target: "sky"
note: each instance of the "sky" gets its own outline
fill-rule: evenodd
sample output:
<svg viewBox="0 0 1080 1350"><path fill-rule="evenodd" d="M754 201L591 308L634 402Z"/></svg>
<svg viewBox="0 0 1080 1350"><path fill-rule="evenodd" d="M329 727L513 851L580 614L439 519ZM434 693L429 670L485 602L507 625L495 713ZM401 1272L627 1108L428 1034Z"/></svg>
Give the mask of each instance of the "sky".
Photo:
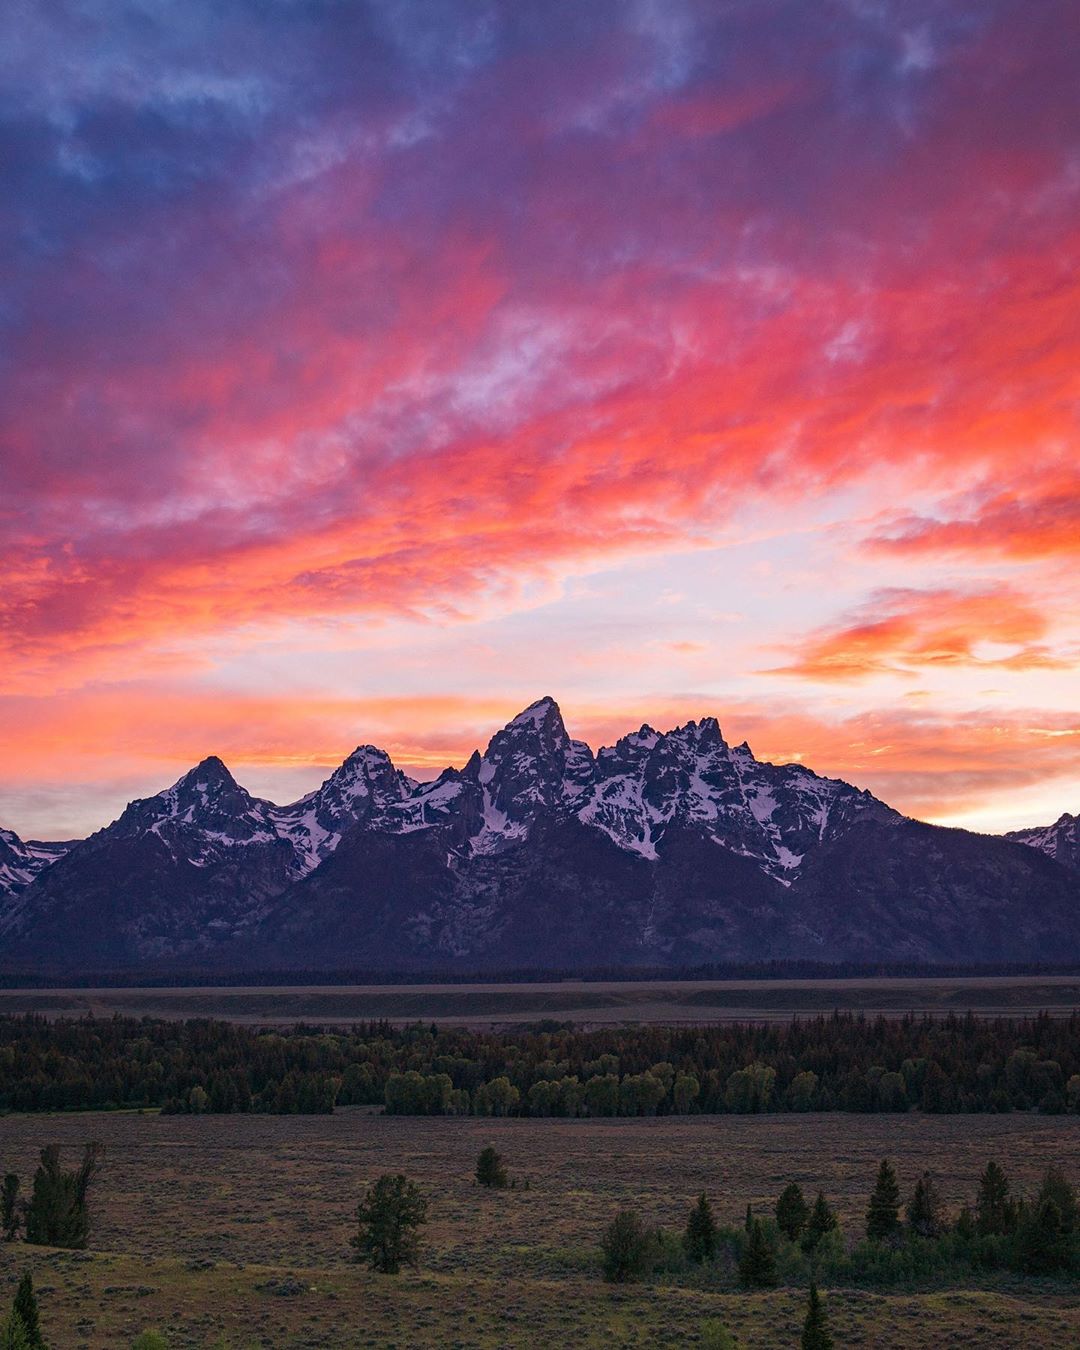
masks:
<svg viewBox="0 0 1080 1350"><path fill-rule="evenodd" d="M1080 811L1080 7L1072 0L535 0L184 0L7 0L0 21L0 820L26 837L79 837L215 752L252 792L286 802L315 786L357 743L376 743L420 777L461 762L517 711L545 693L558 699L571 733L597 747L646 721L660 728L716 714L729 741L851 781L919 817L994 832Z"/></svg>

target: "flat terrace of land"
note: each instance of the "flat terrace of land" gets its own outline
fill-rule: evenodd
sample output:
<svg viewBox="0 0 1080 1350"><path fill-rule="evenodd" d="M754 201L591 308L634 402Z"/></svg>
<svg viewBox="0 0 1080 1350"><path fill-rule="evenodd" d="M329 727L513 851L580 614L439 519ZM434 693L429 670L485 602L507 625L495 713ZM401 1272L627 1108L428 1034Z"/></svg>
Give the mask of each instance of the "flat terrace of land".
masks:
<svg viewBox="0 0 1080 1350"><path fill-rule="evenodd" d="M0 1297L10 1298L21 1269L33 1267L49 1344L99 1350L128 1346L139 1329L158 1325L174 1350L198 1347L377 1347L382 1350L422 1347L682 1347L698 1343L704 1320L716 1319L735 1333L742 1350L797 1347L806 1290L730 1293L668 1280L614 1288L599 1280L596 1250L601 1229L619 1207L634 1204L653 1221L679 1229L696 1194L706 1188L721 1220L738 1223L748 1202L764 1213L789 1179L830 1195L849 1234L859 1233L878 1159L893 1159L905 1194L925 1167L931 1167L950 1211L972 1196L987 1158L999 1158L1019 1189L1031 1188L1051 1162L1078 1171L1080 1140L1074 1119L1036 1116L708 1116L602 1120L406 1118L348 1109L329 1117L77 1115L0 1117L0 1164L29 1178L41 1144L58 1141L72 1164L84 1140L96 1138L105 1145L105 1169L94 1187L91 1250L73 1253L16 1245L1 1249ZM1007 1280L992 1287L928 1291L827 1290L828 1308L837 1345L897 1349L961 1346L1038 1349L1080 1345L1080 1288ZM352 1262L348 1244L356 1202L376 1175L401 1170L418 1181L429 1198L430 1215L421 1267L395 1278L376 1276ZM503 1153L516 1187L486 1192L471 1180L477 1154L489 1142Z"/></svg>
<svg viewBox="0 0 1080 1350"><path fill-rule="evenodd" d="M375 1018L400 1024L418 1020L482 1027L506 1027L550 1018L591 1028L628 1023L697 1024L710 1022L788 1020L793 1014L821 1014L837 1009L895 1016L910 1012L941 1014L971 1010L983 1015L1028 1016L1041 1011L1064 1015L1080 1007L1080 977L1072 976L939 977L626 982L563 981L529 984L411 985L53 989L0 989L0 1013L35 1012L51 1017L119 1014L167 1018L214 1017L259 1025L290 1025L300 1021L338 1026Z"/></svg>

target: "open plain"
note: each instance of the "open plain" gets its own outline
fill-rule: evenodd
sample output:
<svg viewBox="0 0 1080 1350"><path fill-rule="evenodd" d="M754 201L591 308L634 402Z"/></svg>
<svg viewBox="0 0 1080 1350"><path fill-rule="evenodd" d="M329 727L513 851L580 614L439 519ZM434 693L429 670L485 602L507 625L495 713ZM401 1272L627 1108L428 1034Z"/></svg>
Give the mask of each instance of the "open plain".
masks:
<svg viewBox="0 0 1080 1350"><path fill-rule="evenodd" d="M1007 976L629 981L556 981L528 983L265 986L192 986L188 987L0 989L0 1014L31 1012L47 1016L151 1016L159 1018L214 1017L260 1025L292 1026L299 1021L336 1025L381 1018L397 1024L420 1020L478 1027L509 1027L544 1019L569 1021L586 1028L634 1023L693 1024L709 1022L787 1020L794 1014L820 1015L836 1009L882 1015L962 1013L971 1010L985 1016L1029 1016L1041 1011L1065 1015L1080 1007L1080 976L1074 975Z"/></svg>
<svg viewBox="0 0 1080 1350"><path fill-rule="evenodd" d="M228 1116L174 1117L131 1113L10 1116L0 1119L0 1166L29 1180L40 1146L58 1141L71 1163L88 1138L104 1143L107 1163L93 1193L93 1235L87 1252L62 1252L16 1244L0 1248L6 1297L23 1268L33 1268L50 1346L116 1350L146 1327L159 1327L172 1350L200 1347L379 1347L596 1347L693 1346L710 1318L734 1332L739 1346L767 1350L797 1345L805 1299L803 1287L748 1294L721 1289L719 1277L659 1276L640 1286L608 1287L598 1276L599 1231L619 1207L635 1205L653 1221L677 1230L697 1193L706 1188L722 1222L738 1223L748 1202L764 1213L788 1180L828 1193L849 1236L859 1233L876 1165L883 1155L895 1161L905 1195L923 1168L932 1168L949 1211L973 1197L978 1174L991 1156L1001 1161L1019 1189L1030 1189L1051 1162L1077 1177L1080 1137L1074 1118L1027 1115L921 1116L782 1115L592 1120L406 1118L352 1108L324 1117ZM1061 1347L1080 1344L1080 1288L1001 1275L976 1288L828 1289L829 1313L838 1345L872 1347ZM420 1268L395 1278L374 1275L350 1260L355 1204L376 1175L399 1170L422 1183L431 1212ZM505 1155L515 1188L491 1193L472 1181L476 1154L490 1142Z"/></svg>

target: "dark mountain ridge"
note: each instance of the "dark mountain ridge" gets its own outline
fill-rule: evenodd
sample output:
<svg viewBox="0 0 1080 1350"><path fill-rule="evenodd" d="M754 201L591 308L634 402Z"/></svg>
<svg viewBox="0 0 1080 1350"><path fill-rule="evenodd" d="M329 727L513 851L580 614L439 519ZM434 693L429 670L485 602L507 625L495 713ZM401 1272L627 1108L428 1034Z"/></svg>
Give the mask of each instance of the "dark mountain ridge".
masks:
<svg viewBox="0 0 1080 1350"><path fill-rule="evenodd" d="M284 808L249 795L217 757L207 758L161 794L131 803L116 822L74 846L25 845L7 831L0 838L0 955L3 966L42 969L150 969L206 962L216 968L401 969L646 966L765 960L969 962L1061 961L1080 957L1080 869L1065 826L995 838L913 822L863 790L797 766L759 762L746 744L730 747L713 717L661 733L646 725L596 753L568 735L555 700L543 698L522 712L464 765L423 784L406 777L378 747L361 746L314 792Z"/></svg>

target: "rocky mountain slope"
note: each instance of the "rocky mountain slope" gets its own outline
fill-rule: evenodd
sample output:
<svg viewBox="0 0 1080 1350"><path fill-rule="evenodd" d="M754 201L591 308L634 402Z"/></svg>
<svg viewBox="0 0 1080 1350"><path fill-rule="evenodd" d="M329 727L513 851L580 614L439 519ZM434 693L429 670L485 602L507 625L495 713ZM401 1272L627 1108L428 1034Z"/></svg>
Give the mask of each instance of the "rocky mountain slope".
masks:
<svg viewBox="0 0 1080 1350"><path fill-rule="evenodd" d="M155 797L133 802L116 822L54 858L6 833L0 839L6 895L0 902L0 958L6 965L96 969L141 966L473 968L659 963L780 958L887 960L1055 960L1080 955L1080 875L1070 870L1068 844L975 835L911 822L867 792L799 766L758 762L746 744L729 747L713 717L662 733L645 726L597 753L569 736L555 701L545 697L517 716L463 766L419 784L397 770L383 750L362 745L314 793L284 808L250 796L213 756Z"/></svg>
<svg viewBox="0 0 1080 1350"><path fill-rule="evenodd" d="M1010 832L1003 837L1007 839L1037 849L1073 871L1080 872L1080 816L1064 813L1053 825Z"/></svg>

